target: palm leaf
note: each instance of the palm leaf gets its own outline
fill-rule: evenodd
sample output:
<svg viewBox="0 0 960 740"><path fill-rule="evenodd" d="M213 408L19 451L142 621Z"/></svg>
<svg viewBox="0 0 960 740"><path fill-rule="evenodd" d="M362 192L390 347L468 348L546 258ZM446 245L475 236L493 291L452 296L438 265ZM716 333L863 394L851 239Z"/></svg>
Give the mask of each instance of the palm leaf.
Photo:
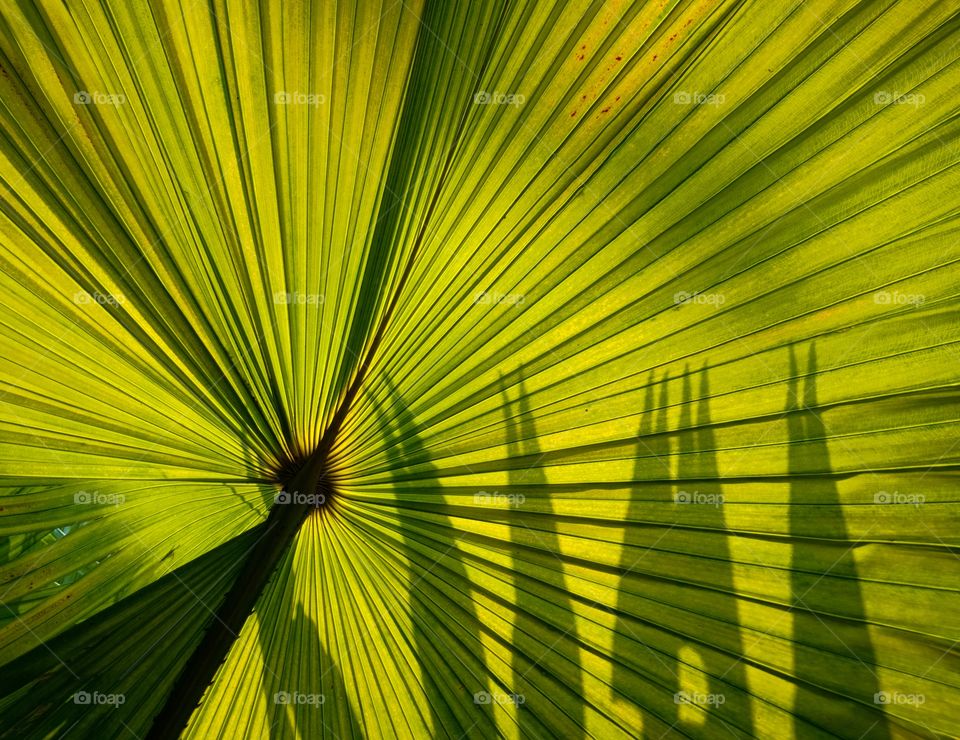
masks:
<svg viewBox="0 0 960 740"><path fill-rule="evenodd" d="M0 732L3 736L370 737L937 737L960 733L960 570L957 566L958 288L960 218L958 4L936 0L478 3L90 1L20 1L0 7L0 496L0 664Z"/></svg>

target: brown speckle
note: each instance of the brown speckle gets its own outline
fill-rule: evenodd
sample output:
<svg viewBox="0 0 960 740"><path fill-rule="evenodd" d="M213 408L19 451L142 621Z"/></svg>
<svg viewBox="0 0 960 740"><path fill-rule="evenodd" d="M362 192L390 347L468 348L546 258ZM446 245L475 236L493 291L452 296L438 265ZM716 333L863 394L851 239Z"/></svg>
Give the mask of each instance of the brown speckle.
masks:
<svg viewBox="0 0 960 740"><path fill-rule="evenodd" d="M608 113L611 109L612 108L609 107L602 109L601 113Z"/></svg>
<svg viewBox="0 0 960 740"><path fill-rule="evenodd" d="M572 111L570 115L572 116L570 117L575 117L577 113L577 111Z"/></svg>
<svg viewBox="0 0 960 740"><path fill-rule="evenodd" d="M619 56L619 55L615 57L616 61L622 61L622 56Z"/></svg>

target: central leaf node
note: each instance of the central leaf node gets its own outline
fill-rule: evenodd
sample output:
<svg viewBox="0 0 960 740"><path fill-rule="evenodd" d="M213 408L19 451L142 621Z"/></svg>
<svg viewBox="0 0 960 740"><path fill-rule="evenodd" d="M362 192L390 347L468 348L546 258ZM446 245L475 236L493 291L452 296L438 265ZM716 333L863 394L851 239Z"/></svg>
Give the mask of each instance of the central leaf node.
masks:
<svg viewBox="0 0 960 740"><path fill-rule="evenodd" d="M281 473L282 477L278 476L278 483L281 487L274 500L275 505L290 505L317 509L329 502L333 490L329 483L326 470L321 460L309 458L300 465L290 465Z"/></svg>

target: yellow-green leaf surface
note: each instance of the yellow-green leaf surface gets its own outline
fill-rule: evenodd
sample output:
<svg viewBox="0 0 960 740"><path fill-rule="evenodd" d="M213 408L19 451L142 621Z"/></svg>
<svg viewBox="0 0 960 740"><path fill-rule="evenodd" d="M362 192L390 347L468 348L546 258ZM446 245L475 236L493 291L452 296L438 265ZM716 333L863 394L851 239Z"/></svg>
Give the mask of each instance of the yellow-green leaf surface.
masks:
<svg viewBox="0 0 960 740"><path fill-rule="evenodd" d="M281 488L320 455L327 495L305 518L205 688L180 731L190 738L601 737L919 738L960 736L960 267L960 4L952 0L621 0L528 2L419 0L10 0L0 6L0 721L0 737L155 737L176 685L208 643L282 504Z"/></svg>

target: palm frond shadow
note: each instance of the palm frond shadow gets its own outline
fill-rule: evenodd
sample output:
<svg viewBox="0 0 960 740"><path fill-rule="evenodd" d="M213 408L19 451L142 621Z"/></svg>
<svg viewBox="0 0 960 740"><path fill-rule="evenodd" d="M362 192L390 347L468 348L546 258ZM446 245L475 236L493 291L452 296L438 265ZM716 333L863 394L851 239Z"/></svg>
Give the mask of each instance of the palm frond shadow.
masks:
<svg viewBox="0 0 960 740"><path fill-rule="evenodd" d="M285 627L278 625L257 631L263 663L261 686L268 716L280 716L269 727L269 737L273 740L285 740L308 736L319 721L325 732L336 736L359 738L364 735L349 702L341 670L323 647L319 626L305 611L302 604L298 604ZM295 635L299 637L295 645L282 646L275 643L279 635ZM298 674L294 680L288 670L295 665L289 658L291 654L296 655L296 667ZM275 663L271 658L278 654L279 658Z"/></svg>
<svg viewBox="0 0 960 740"><path fill-rule="evenodd" d="M402 577L409 585L408 604L414 651L419 668L423 718L436 734L444 734L457 727L466 728L469 736L487 736L495 731L490 707L482 703L470 703L469 699L485 686L485 669L481 659L479 618L471 593L455 590L469 581L456 540L457 534L443 507L417 507L400 500L394 512L404 552L399 553L410 569ZM374 402L393 475L402 477L404 472L415 465L419 466L418 478L429 478L432 466L422 469L429 456L414 423L413 416L394 385L387 381L387 401L383 407ZM438 586L444 588L444 595L454 601L458 613L448 621L437 616ZM453 656L463 663L454 670L448 659ZM445 645L457 645L446 656L441 652ZM462 676L473 676L474 685L467 685ZM449 625L460 627L455 632Z"/></svg>
<svg viewBox="0 0 960 740"><path fill-rule="evenodd" d="M556 710L545 705L546 701L571 694L578 697L583 695L583 683L576 615L571 601L576 597L569 590L565 581L557 531L557 520L552 514L546 476L541 466L541 451L537 439L537 432L522 371L510 375L510 386L518 388L513 402L506 384L501 380L507 455L509 459L507 500L511 507L503 516L515 538L511 545L516 596L515 600L516 622L512 636L514 692L531 695L518 712L519 728L523 735L540 735L545 731L540 717ZM584 725L583 703L565 702L555 707L579 727ZM529 677L530 673L536 673L539 684L553 684L556 690L536 697L541 706L531 705L534 690ZM524 631L534 624L542 636L538 638L546 644L532 648L520 644L521 636L531 645ZM562 675L551 675L543 666L543 647L558 654L552 669ZM552 620L533 620L526 616L542 612L545 602L554 606ZM526 503L536 501L538 506L528 513ZM538 560L547 564L532 569L530 563Z"/></svg>
<svg viewBox="0 0 960 740"><path fill-rule="evenodd" d="M827 728L848 724L853 736L885 740L891 736L883 706L874 700L879 688L877 666L854 554L857 543L850 540L831 464L829 437L817 399L817 346L809 345L806 371L800 372L794 346L790 347L790 378L787 385L787 421L791 443L788 454L790 529L792 544L791 580L793 632L795 655L794 675L800 686L794 708L797 734L810 729L807 723ZM866 705L859 713L843 712L831 717L834 702L825 702L824 682L831 679L830 663L843 665L844 684L828 687ZM816 568L823 559L823 541L814 537L832 540L828 568ZM818 510L818 532L811 531L807 511ZM823 510L833 512L832 526L824 527ZM827 658L817 654L818 649L826 652Z"/></svg>
<svg viewBox="0 0 960 740"><path fill-rule="evenodd" d="M669 399L670 376L649 374L637 435L634 493L627 512L613 654L616 659L611 687L621 696L642 705L667 727L696 728L696 732L755 734L752 690L747 677L752 656L740 623L734 567L736 560L730 541L715 432L710 412L709 367L705 364L698 373L685 368L679 402ZM787 431L791 555L790 586L792 602L782 607L785 621L792 624L795 658L793 681L798 687L796 702L784 709L794 714L797 737L848 722L850 702L860 702L855 736L889 738L885 713L873 701L878 688L875 660L851 547L832 474L827 432L816 406L816 347L810 346L807 372L798 371L793 346L784 415ZM651 553L670 552L677 532L695 532L701 572L666 581L644 561ZM837 516L830 531L810 532L804 506L829 507ZM846 576L841 580L829 578L829 570L817 570L823 544L818 534L834 540L837 554L833 567ZM829 678L831 661L843 661L853 679L847 686L823 686ZM639 614L660 612L655 642L645 638L650 634ZM671 506L673 516L649 522L643 519L652 506ZM827 623L837 618L829 604L843 602L842 628ZM833 722L823 720L826 706L837 712ZM676 428L671 428L670 413L678 405ZM709 697L723 697L717 704Z"/></svg>

